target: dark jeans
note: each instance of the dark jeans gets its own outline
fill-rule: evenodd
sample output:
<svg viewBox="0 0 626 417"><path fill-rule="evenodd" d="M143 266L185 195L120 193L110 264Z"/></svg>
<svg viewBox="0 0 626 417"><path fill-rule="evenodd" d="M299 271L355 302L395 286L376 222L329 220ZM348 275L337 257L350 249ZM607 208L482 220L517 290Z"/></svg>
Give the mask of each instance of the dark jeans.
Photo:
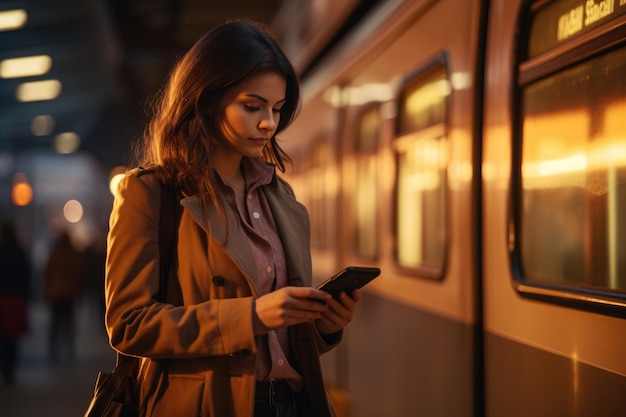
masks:
<svg viewBox="0 0 626 417"><path fill-rule="evenodd" d="M281 404L275 407L270 407L268 400L261 400L255 399L254 417L298 417L299 414L297 405L295 401L285 404Z"/></svg>

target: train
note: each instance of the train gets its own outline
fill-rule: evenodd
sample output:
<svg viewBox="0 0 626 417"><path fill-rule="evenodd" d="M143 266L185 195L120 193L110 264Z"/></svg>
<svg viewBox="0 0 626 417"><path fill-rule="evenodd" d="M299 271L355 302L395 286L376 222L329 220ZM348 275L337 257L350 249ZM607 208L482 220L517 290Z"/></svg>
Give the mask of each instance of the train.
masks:
<svg viewBox="0 0 626 417"><path fill-rule="evenodd" d="M626 0L403 0L369 1L346 0L341 2L301 2L287 2L274 27L302 79L302 107L297 119L280 137L281 145L294 161L284 175L310 211L314 278L319 283L349 264L381 268L381 275L363 288L361 301L338 349L322 357L328 392L341 416L370 417L387 416L591 417L624 415L626 404L626 84Z"/></svg>

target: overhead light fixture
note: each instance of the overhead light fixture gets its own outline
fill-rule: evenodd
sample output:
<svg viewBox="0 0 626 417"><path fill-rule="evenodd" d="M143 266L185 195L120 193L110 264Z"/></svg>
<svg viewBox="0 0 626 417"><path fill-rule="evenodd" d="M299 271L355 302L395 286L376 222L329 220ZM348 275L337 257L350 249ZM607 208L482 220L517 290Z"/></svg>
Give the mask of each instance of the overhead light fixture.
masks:
<svg viewBox="0 0 626 417"><path fill-rule="evenodd" d="M0 31L7 31L19 29L25 25L27 21L27 12L23 9L15 9L13 10L0 11Z"/></svg>
<svg viewBox="0 0 626 417"><path fill-rule="evenodd" d="M52 65L52 60L50 56L46 55L38 55L36 56L32 56L7 59L0 61L0 78L13 78L42 75L47 73L50 69Z"/></svg>
<svg viewBox="0 0 626 417"><path fill-rule="evenodd" d="M31 132L36 136L45 136L50 134L53 132L55 125L55 119L50 115L38 115L32 119L31 124Z"/></svg>
<svg viewBox="0 0 626 417"><path fill-rule="evenodd" d="M55 136L54 141L54 147L58 154L70 154L75 152L80 146L80 138L78 134L74 132L64 132Z"/></svg>
<svg viewBox="0 0 626 417"><path fill-rule="evenodd" d="M41 101L54 99L60 95L62 88L61 81L54 79L49 80L28 82L23 83L18 86L16 92L16 98L21 102Z"/></svg>

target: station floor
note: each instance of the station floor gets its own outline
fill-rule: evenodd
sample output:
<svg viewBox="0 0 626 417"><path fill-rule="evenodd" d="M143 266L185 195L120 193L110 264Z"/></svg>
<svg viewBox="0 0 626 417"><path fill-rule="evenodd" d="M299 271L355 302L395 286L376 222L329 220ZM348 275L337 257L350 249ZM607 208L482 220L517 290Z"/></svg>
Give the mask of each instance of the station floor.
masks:
<svg viewBox="0 0 626 417"><path fill-rule="evenodd" d="M15 384L7 387L0 379L0 417L33 417L37 416L60 417L82 417L91 399L95 381L98 371L112 371L115 361L115 354L109 346L104 331L102 319L96 310L85 303L79 304L76 311L76 335L75 352L73 360L64 359L54 363L50 360L47 340L49 317L47 306L42 303L32 302L30 308L30 331L20 342L21 354Z"/></svg>

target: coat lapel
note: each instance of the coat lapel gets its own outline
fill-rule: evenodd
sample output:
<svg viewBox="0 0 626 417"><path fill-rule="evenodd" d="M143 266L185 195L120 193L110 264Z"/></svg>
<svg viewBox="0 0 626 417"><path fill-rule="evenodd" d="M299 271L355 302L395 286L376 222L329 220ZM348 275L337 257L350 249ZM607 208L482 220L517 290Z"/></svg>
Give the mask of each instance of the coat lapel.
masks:
<svg viewBox="0 0 626 417"><path fill-rule="evenodd" d="M209 205L208 210L204 210L198 196L192 196L181 199L181 205L187 209L190 215L207 234L213 237L218 244L223 246L233 261L237 264L257 293L258 272L253 254L244 231L240 225L240 221L228 204L224 204L226 220L218 214L217 210L213 205Z"/></svg>
<svg viewBox="0 0 626 417"><path fill-rule="evenodd" d="M284 185L276 176L270 186L262 187L273 214L285 253L289 285L302 286L311 285L312 272L310 250L310 227L308 214L305 207L290 196L291 192L286 190Z"/></svg>

